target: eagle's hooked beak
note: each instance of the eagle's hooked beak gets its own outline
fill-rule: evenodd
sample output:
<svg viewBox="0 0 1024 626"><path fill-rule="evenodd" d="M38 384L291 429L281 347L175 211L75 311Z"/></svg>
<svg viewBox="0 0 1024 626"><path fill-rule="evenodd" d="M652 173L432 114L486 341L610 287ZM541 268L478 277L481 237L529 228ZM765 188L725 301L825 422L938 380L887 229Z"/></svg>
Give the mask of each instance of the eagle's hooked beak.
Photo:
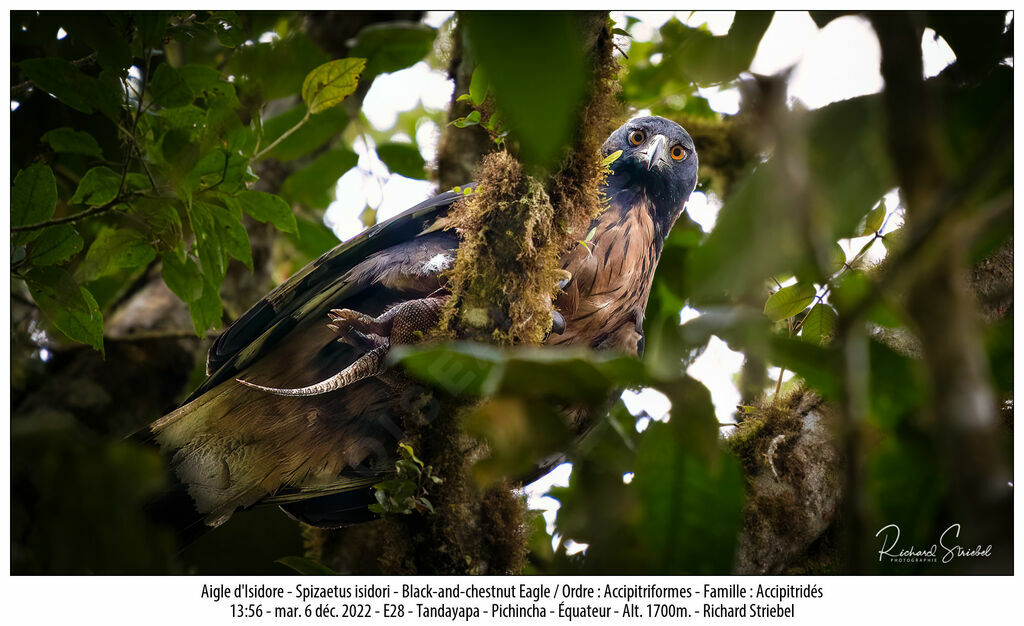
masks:
<svg viewBox="0 0 1024 626"><path fill-rule="evenodd" d="M648 172L663 161L667 163L666 155L666 149L667 141L665 137L659 134L654 137L650 142L650 146L646 152L646 167Z"/></svg>

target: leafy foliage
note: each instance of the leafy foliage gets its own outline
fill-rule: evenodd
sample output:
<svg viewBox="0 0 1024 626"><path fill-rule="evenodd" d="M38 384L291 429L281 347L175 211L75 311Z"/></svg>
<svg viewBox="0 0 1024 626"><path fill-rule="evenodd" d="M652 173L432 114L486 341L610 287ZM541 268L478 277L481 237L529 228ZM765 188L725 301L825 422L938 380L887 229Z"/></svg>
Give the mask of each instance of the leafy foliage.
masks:
<svg viewBox="0 0 1024 626"><path fill-rule="evenodd" d="M416 455L414 449L408 444L402 442L399 446L400 458L395 462L396 478L374 484L376 503L369 506L370 510L382 514L409 514L415 511L422 513L434 513L434 508L428 497L430 487L444 482L443 478L435 474L432 466L426 465Z"/></svg>
<svg viewBox="0 0 1024 626"><path fill-rule="evenodd" d="M300 231L290 205L278 195L247 189L255 181L253 162L265 155L294 160L315 149L346 125L347 116L330 112L355 90L366 59L348 58L316 64L292 93L267 88L267 73L256 72L258 61L268 61L270 70L304 68L323 58L299 32L277 44L246 45L243 22L236 13L207 14L138 13L125 19L108 14L67 16L72 38L93 50L102 70L93 76L87 64L51 57L23 59L17 65L35 89L49 92L63 104L83 114L104 113L109 123L90 124L87 130L64 125L40 133L39 140L49 146L62 168L81 168L71 193L59 192L53 170L47 162L35 162L20 170L12 187L12 227L21 228L11 236L16 247L32 244L20 252L15 276L23 278L47 319L69 338L102 348L102 314L89 291L89 285L104 277L123 277L160 259L167 287L189 304L197 334L219 325L222 312L218 292L232 258L253 270L253 259L243 214L293 235ZM295 185L302 185L303 192L285 195L314 209L324 209L331 196L324 179L336 178L355 163L350 151L334 151L343 158L296 173ZM237 49L228 62L242 76L230 77L214 64L179 62L183 51L200 61L211 38L227 49ZM307 106L295 108L297 118L278 115L263 124L259 114L265 98L299 93ZM104 161L104 147L113 137L124 143L117 165ZM416 163L403 152L396 159L408 173L414 173ZM64 287L43 289L48 279L59 280ZM184 49L170 45L171 38L187 43ZM138 79L127 71L133 63L139 71ZM65 265L44 273L33 269ZM176 54L154 55L161 47Z"/></svg>

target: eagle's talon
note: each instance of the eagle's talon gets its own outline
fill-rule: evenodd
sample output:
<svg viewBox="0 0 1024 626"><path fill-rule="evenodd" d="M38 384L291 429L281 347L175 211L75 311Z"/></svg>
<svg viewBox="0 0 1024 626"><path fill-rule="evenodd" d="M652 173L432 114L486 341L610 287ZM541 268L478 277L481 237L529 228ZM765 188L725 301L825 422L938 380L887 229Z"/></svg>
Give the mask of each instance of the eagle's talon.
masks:
<svg viewBox="0 0 1024 626"><path fill-rule="evenodd" d="M384 325L380 323L379 318L374 318L354 310L348 309L333 309L328 312L330 322L326 325L338 335L340 340L347 342L351 332L358 332L364 335L372 334L386 337L388 333Z"/></svg>
<svg viewBox="0 0 1024 626"><path fill-rule="evenodd" d="M564 333L566 326L565 320L562 314L556 310L552 310L552 327L548 335L553 334L560 335Z"/></svg>
<svg viewBox="0 0 1024 626"><path fill-rule="evenodd" d="M556 283L556 287L560 290L564 290L567 285L571 282L573 276L571 272L563 269L557 271L560 277Z"/></svg>
<svg viewBox="0 0 1024 626"><path fill-rule="evenodd" d="M351 328L348 333L347 337L342 340L358 349L368 351L383 346L387 347L388 341L372 334L363 333L358 330Z"/></svg>

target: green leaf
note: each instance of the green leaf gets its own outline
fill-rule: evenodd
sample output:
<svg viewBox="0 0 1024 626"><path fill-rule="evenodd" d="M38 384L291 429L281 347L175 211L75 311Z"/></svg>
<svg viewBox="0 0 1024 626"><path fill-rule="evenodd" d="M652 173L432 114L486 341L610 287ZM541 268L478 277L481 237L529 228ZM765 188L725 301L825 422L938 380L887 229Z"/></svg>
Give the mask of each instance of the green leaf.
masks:
<svg viewBox="0 0 1024 626"><path fill-rule="evenodd" d="M819 344L827 341L833 335L838 319L838 314L830 305L819 302L812 307L805 318L801 326L801 337L808 341Z"/></svg>
<svg viewBox="0 0 1024 626"><path fill-rule="evenodd" d="M880 96L872 95L840 101L821 108L809 115L805 141L808 148L807 163L818 192L822 193L820 212L828 218L827 222L834 238L845 237L854 232L858 223L883 195L895 185L893 169L887 158L885 125Z"/></svg>
<svg viewBox="0 0 1024 626"><path fill-rule="evenodd" d="M123 88L117 73L109 70L105 70L100 73L98 78L94 79L83 74L81 78L80 88L94 108L116 123L120 122L123 103L121 96Z"/></svg>
<svg viewBox="0 0 1024 626"><path fill-rule="evenodd" d="M903 244L903 238L906 234L905 227L901 226L901 227L891 230L883 236L882 241L889 253L900 248Z"/></svg>
<svg viewBox="0 0 1024 626"><path fill-rule="evenodd" d="M764 313L773 321L784 320L801 312L814 301L816 291L813 285L797 283L796 284L781 288L769 297L764 307Z"/></svg>
<svg viewBox="0 0 1024 626"><path fill-rule="evenodd" d="M353 56L367 59L365 77L367 81L382 73L389 73L412 65L426 56L430 51L436 36L436 29L420 23L393 23L373 24L363 28L358 34L356 43L349 53Z"/></svg>
<svg viewBox="0 0 1024 626"><path fill-rule="evenodd" d="M102 353L103 349L103 325L102 314L92 294L85 288L77 285L65 270L54 267L46 267L33 270L26 275L26 282L33 298L43 315L59 330L71 339L91 346Z"/></svg>
<svg viewBox="0 0 1024 626"><path fill-rule="evenodd" d="M358 84L360 74L366 66L366 59L349 57L328 62L319 66L308 74L303 83L301 92L303 100L307 106L309 113L315 114L338 105L349 95L354 92Z"/></svg>
<svg viewBox="0 0 1024 626"><path fill-rule="evenodd" d="M400 450L404 451L413 462L420 467L424 467L424 463L416 455L414 450L412 446L406 443L399 443L398 446Z"/></svg>
<svg viewBox="0 0 1024 626"><path fill-rule="evenodd" d="M224 210L214 212L225 250L230 256L243 263L250 271L254 270L251 246L248 235L241 221L241 210Z"/></svg>
<svg viewBox="0 0 1024 626"><path fill-rule="evenodd" d="M846 255L842 247L837 243L833 243L829 251L829 270L830 274L834 274L843 268L846 262Z"/></svg>
<svg viewBox="0 0 1024 626"><path fill-rule="evenodd" d="M402 364L412 375L431 383L454 395L480 395L507 394L525 397L556 397L585 400L601 397L616 385L625 386L639 385L648 382L641 363L635 359L619 356L597 355L586 349L551 351L525 348L505 351L477 344L458 343L447 346L400 346L391 352L390 358Z"/></svg>
<svg viewBox="0 0 1024 626"><path fill-rule="evenodd" d="M624 152L620 149L610 154L602 160L602 166L608 166L615 162L622 154Z"/></svg>
<svg viewBox="0 0 1024 626"><path fill-rule="evenodd" d="M219 288L211 283L207 278L203 280L202 294L200 298L189 303L190 314L197 336L202 337L211 326L219 328L223 312L222 304L219 294Z"/></svg>
<svg viewBox="0 0 1024 626"><path fill-rule="evenodd" d="M516 11L477 11L461 13L460 17L480 66L484 68L492 93L510 131L519 140L521 158L527 166L548 167L560 158L563 146L569 143L575 128L577 115L584 92L588 69L584 56L584 44L580 39L582 16L571 12L553 11L543 13L541 20L535 13Z"/></svg>
<svg viewBox="0 0 1024 626"><path fill-rule="evenodd" d="M456 344L446 348L421 346L417 347L398 346L388 356L401 364L409 373L444 390L451 395L479 395L484 393L486 383L494 370L501 367L502 357L498 350L479 344Z"/></svg>
<svg viewBox="0 0 1024 626"><path fill-rule="evenodd" d="M307 74L319 65L331 59L305 35L292 29L285 37L271 42L240 46L231 54L223 71L227 74L236 76L236 84L245 92L258 94L263 102L293 95L300 92L304 78ZM305 114L305 105L301 110Z"/></svg>
<svg viewBox="0 0 1024 626"><path fill-rule="evenodd" d="M54 265L65 261L82 249L84 243L82 238L70 224L60 224L46 228L30 247L29 256L32 263L37 266L43 266Z"/></svg>
<svg viewBox="0 0 1024 626"><path fill-rule="evenodd" d="M258 119L254 119L248 126L237 123L230 123L227 133L227 148L230 153L238 153L246 157L252 157L256 147L256 142L258 134L255 128L258 123ZM210 110L210 116L214 114L214 110Z"/></svg>
<svg viewBox="0 0 1024 626"><path fill-rule="evenodd" d="M543 458L565 449L573 438L565 421L560 418L553 405L545 399L527 398L500 395L489 400L465 417L463 422L466 433L488 441L489 455L473 464L472 473L478 484L491 484L505 476L525 475L535 463L530 459Z"/></svg>
<svg viewBox="0 0 1024 626"><path fill-rule="evenodd" d="M189 187L193 192L202 189L216 189L224 193L232 194L245 188L245 176L248 165L248 160L237 154L229 154L223 150L216 150L205 155L199 160L188 174Z"/></svg>
<svg viewBox="0 0 1024 626"><path fill-rule="evenodd" d="M295 216L290 207L284 200L274 194L258 191L248 190L242 192L231 198L226 198L225 201L243 211L262 223L270 223L283 232L297 233L298 229Z"/></svg>
<svg viewBox="0 0 1024 626"><path fill-rule="evenodd" d="M200 298L203 292L203 281L198 266L190 256L186 256L183 263L174 251L169 251L162 254L162 277L165 283L171 291L186 303L190 303Z"/></svg>
<svg viewBox="0 0 1024 626"><path fill-rule="evenodd" d="M137 41L142 49L151 48L156 48L162 45L163 39L168 23L168 13L163 11L135 11L133 15L137 29Z"/></svg>
<svg viewBox="0 0 1024 626"><path fill-rule="evenodd" d="M319 562L304 557L294 556L288 556L277 560L276 562L288 567L300 574L307 575L336 575L336 572Z"/></svg>
<svg viewBox="0 0 1024 626"><path fill-rule="evenodd" d="M49 144L52 150L59 153L73 153L102 158L102 151L96 140L87 132L75 130L66 126L49 131L43 135L42 140Z"/></svg>
<svg viewBox="0 0 1024 626"><path fill-rule="evenodd" d="M740 464L731 454L722 453L709 464L681 438L673 424L654 422L641 435L636 454L635 476L630 486L639 496L642 512L638 530L648 556L648 572L663 574L724 574L730 572L737 535L743 519L744 480ZM673 412L672 421L692 418Z"/></svg>
<svg viewBox="0 0 1024 626"><path fill-rule="evenodd" d="M244 263L250 270L253 269L250 243L246 232L241 222L241 212L236 209L230 209L204 202L198 201L192 204L190 214L194 231L197 238L196 244L204 277L219 285L225 276L227 265L226 254Z"/></svg>
<svg viewBox="0 0 1024 626"><path fill-rule="evenodd" d="M120 86L116 73L104 70L97 79L83 73L66 60L57 58L26 59L18 64L22 70L35 84L38 88L53 95L65 104L83 113L89 114L98 109L111 119L116 121L121 113Z"/></svg>
<svg viewBox="0 0 1024 626"><path fill-rule="evenodd" d="M90 168L82 178L74 195L71 200L71 204L83 204L94 207L104 205L113 201L117 196L120 184L120 175L105 166Z"/></svg>
<svg viewBox="0 0 1024 626"><path fill-rule="evenodd" d="M217 225L217 221L213 213L217 211L227 211L223 208L198 201L192 204L188 211L193 231L196 237L195 245L205 282L219 287L224 278L227 268L226 252ZM203 329L208 328L208 323Z"/></svg>
<svg viewBox="0 0 1024 626"><path fill-rule="evenodd" d="M109 15L96 11L68 11L61 16L61 24L75 41L81 41L94 49L97 54L97 61L100 66L118 73L123 72L131 63L131 50L129 44L111 21Z"/></svg>
<svg viewBox="0 0 1024 626"><path fill-rule="evenodd" d="M350 169L358 164L358 155L348 148L339 148L321 154L314 162L300 169L287 178L281 186L281 195L289 202L301 204L311 209L326 209L334 197L334 191L340 178Z"/></svg>
<svg viewBox="0 0 1024 626"><path fill-rule="evenodd" d="M744 11L737 13L728 33L721 36L715 36L705 29L687 26L674 18L659 28L665 57L660 65L702 85L716 84L731 80L749 68L759 44L773 17L773 11Z"/></svg>
<svg viewBox="0 0 1024 626"><path fill-rule="evenodd" d="M377 154L391 172L413 179L426 179L426 173L424 169L425 163L418 149L412 144L386 143L377 146Z"/></svg>
<svg viewBox="0 0 1024 626"><path fill-rule="evenodd" d="M920 411L920 407L927 401L927 378L920 360L910 358L896 352L887 346L872 338L869 344L870 401L872 417L886 428L894 428Z"/></svg>
<svg viewBox="0 0 1024 626"><path fill-rule="evenodd" d="M198 97L208 91L212 90L220 85L220 72L215 68L203 65L190 64L177 68L177 74L185 83L193 95Z"/></svg>
<svg viewBox="0 0 1024 626"><path fill-rule="evenodd" d="M468 94L474 105L479 106L482 104L486 97L489 86L487 81L486 74L483 68L478 66L474 71L472 75Z"/></svg>
<svg viewBox="0 0 1024 626"><path fill-rule="evenodd" d="M479 111L474 110L464 117L458 118L450 123L459 128L463 128L479 124L481 120L481 115Z"/></svg>
<svg viewBox="0 0 1024 626"><path fill-rule="evenodd" d="M43 268L35 268L26 274L26 280L30 289L34 289L33 297L38 294L62 303L69 309L84 313L89 311L88 302L81 293L80 287L66 270L56 267L45 267Z"/></svg>
<svg viewBox="0 0 1024 626"><path fill-rule="evenodd" d="M153 198L141 197L133 200L128 206L128 211L135 219L137 224L143 225L146 229L145 234L149 240L153 242L159 252L176 248L181 242L183 237L182 226L178 208L172 200L165 198Z"/></svg>
<svg viewBox="0 0 1024 626"><path fill-rule="evenodd" d="M125 188L134 191L141 191L148 190L152 188L149 178L144 174L130 172L126 174L125 181Z"/></svg>
<svg viewBox="0 0 1024 626"><path fill-rule="evenodd" d="M816 345L802 339L774 336L769 339L766 356L768 360L776 365L794 372L801 377L812 387L816 389L827 398L836 400L841 388L840 355L834 348Z"/></svg>
<svg viewBox="0 0 1024 626"><path fill-rule="evenodd" d="M872 235L881 229L886 214L886 210L884 202L880 202L878 206L869 211L865 218L863 227L860 233L861 236L865 236Z"/></svg>
<svg viewBox="0 0 1024 626"><path fill-rule="evenodd" d="M172 108L184 106L190 104L193 99L193 93L188 84L178 71L167 63L162 63L155 71L150 82L150 90L155 102L164 108Z"/></svg>
<svg viewBox="0 0 1024 626"><path fill-rule="evenodd" d="M769 275L787 272L808 275L817 265L806 246L805 229L792 210L792 191L784 182L787 175L778 160L771 157L733 187L720 212L714 229L688 260L685 270L693 287L691 298L694 302L720 301L723 293L739 296L757 288ZM883 136L880 96L872 95L837 102L808 113L804 143L808 148L807 163L813 183L813 209L822 239L819 244L826 247L855 231L858 221L893 184L891 167L887 164Z"/></svg>
<svg viewBox="0 0 1024 626"><path fill-rule="evenodd" d="M123 269L135 268L149 263L156 258L156 252L142 234L132 229L116 229L104 226L90 246L85 258L76 270L76 276L85 283Z"/></svg>
<svg viewBox="0 0 1024 626"><path fill-rule="evenodd" d="M50 167L42 163L35 163L17 174L11 189L11 227L21 226L39 223L50 219L55 211L57 197L56 180ZM24 237L22 242L36 238L39 233L31 233L29 237Z"/></svg>
<svg viewBox="0 0 1024 626"><path fill-rule="evenodd" d="M195 105L190 104L184 106L168 109L163 109L157 112L160 118L167 121L171 127L167 131L176 131L187 134L191 139L199 139L207 130L208 111Z"/></svg>
<svg viewBox="0 0 1024 626"><path fill-rule="evenodd" d="M27 77L40 89L51 94L68 106L83 113L90 114L94 109L87 94L83 91L82 87L89 77L86 76L66 60L58 58L40 58L24 60L18 64Z"/></svg>
<svg viewBox="0 0 1024 626"><path fill-rule="evenodd" d="M240 22L235 15L233 20L225 19L225 16L218 16L214 23L214 27L219 43L225 47L234 48L240 45L246 41L246 36L242 28L239 26ZM234 13L232 12L223 12L226 13Z"/></svg>

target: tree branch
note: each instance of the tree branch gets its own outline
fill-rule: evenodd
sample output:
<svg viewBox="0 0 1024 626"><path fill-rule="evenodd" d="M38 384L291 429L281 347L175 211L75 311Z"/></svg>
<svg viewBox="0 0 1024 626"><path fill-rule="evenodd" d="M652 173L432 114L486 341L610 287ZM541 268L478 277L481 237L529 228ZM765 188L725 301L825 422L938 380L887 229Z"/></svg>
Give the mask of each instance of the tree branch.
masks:
<svg viewBox="0 0 1024 626"><path fill-rule="evenodd" d="M86 217L106 212L128 199L131 195L123 197L119 196L110 202L106 204L96 207L68 216L56 218L33 224L12 227L10 232L19 232L36 230L59 224L77 221Z"/></svg>

